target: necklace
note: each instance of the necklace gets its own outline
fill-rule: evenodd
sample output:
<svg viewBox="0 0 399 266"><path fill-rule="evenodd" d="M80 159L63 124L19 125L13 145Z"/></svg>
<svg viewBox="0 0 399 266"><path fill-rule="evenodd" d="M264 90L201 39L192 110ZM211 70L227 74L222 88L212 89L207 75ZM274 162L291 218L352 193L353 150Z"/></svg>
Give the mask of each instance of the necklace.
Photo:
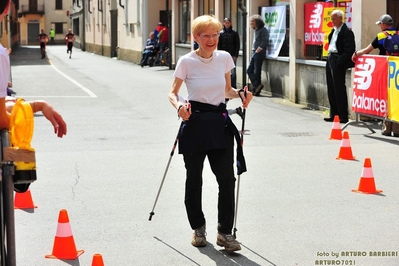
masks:
<svg viewBox="0 0 399 266"><path fill-rule="evenodd" d="M212 56L209 58L203 58L200 56L199 55L197 51L196 54L198 58L202 63L209 64L213 59L213 53Z"/></svg>

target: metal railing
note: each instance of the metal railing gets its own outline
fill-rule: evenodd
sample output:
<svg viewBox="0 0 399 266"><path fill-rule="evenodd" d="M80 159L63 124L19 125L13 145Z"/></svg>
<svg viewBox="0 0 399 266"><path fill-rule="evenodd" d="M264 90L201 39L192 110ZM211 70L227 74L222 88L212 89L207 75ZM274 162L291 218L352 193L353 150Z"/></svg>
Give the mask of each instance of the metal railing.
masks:
<svg viewBox="0 0 399 266"><path fill-rule="evenodd" d="M31 14L44 14L44 5L21 5L21 7L20 12L24 14L30 13Z"/></svg>

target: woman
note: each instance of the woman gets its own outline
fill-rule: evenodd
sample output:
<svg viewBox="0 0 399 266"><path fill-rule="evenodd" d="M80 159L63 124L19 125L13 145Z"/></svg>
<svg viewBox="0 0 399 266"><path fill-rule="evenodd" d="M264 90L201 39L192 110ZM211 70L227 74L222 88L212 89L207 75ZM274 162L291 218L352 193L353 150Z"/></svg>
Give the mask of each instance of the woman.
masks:
<svg viewBox="0 0 399 266"><path fill-rule="evenodd" d="M206 245L205 218L201 207L203 162L207 156L212 170L216 177L219 187L218 210L218 225L217 244L223 247L228 251L237 251L242 249L231 233L234 221L234 197L235 181L233 165L234 161L234 137L239 141L238 131L230 119L226 111L225 98L242 98L243 108L247 107L252 98L252 94L243 90L236 90L231 87L230 72L234 67L234 63L229 53L217 50L218 38L223 25L211 16L205 15L197 18L193 21L191 30L194 39L199 45L198 49L187 54L180 58L176 66L172 88L168 96L171 103L177 110L178 114L184 121L181 128L179 139L179 153L183 154L186 170L185 201L186 209L190 225L194 231L191 244L196 247L202 247ZM240 158L237 163L239 174L246 171L241 145L237 145L237 153ZM187 100L189 104L180 102L178 94L183 82L185 82L188 93Z"/></svg>

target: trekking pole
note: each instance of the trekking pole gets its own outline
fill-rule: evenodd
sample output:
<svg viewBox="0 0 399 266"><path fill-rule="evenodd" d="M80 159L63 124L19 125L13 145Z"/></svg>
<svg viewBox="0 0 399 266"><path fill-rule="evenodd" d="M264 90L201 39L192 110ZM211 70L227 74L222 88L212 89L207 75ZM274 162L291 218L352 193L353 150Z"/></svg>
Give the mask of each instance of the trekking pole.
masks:
<svg viewBox="0 0 399 266"><path fill-rule="evenodd" d="M236 226L237 220L238 204L239 196L240 182L240 178L241 174L239 174L237 180L237 189L236 194L235 209L234 220L234 224L233 235L235 239L236 237L236 230L237 232ZM241 142L241 146L243 146L244 135L245 129L245 122L246 112L246 108L243 109L242 124L240 138ZM244 89L244 95L246 98L248 88L246 86Z"/></svg>
<svg viewBox="0 0 399 266"><path fill-rule="evenodd" d="M155 213L154 212L155 207L159 197L163 184L172 158L174 154L175 149L177 145L180 133L181 130L184 123L184 121L182 121L178 130L178 132L172 148L168 162L160 185L155 201L151 213L150 211L149 221L151 221L152 217ZM188 102L187 107L188 108L190 108L190 104Z"/></svg>

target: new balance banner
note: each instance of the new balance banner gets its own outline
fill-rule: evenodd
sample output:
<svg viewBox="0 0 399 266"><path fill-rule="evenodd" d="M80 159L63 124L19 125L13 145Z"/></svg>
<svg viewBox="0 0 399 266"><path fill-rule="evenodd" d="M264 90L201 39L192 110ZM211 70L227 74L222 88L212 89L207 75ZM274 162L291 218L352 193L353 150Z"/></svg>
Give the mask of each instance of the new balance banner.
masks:
<svg viewBox="0 0 399 266"><path fill-rule="evenodd" d="M368 55L359 56L355 66L353 90L352 110L358 113L367 114L375 116L384 117L388 114L388 110L387 99L388 95L387 91L388 85L388 57L384 56Z"/></svg>

